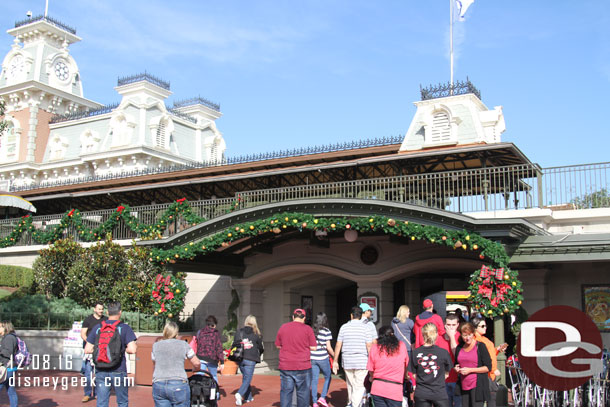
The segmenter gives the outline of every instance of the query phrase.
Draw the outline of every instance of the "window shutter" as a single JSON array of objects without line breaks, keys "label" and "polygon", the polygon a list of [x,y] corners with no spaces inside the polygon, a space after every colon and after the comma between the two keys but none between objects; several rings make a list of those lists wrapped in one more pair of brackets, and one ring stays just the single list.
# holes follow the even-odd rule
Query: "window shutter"
[{"label": "window shutter", "polygon": [[446,142],[451,140],[450,128],[449,117],[447,113],[443,111],[434,114],[433,119],[430,144],[431,142],[432,144]]}]

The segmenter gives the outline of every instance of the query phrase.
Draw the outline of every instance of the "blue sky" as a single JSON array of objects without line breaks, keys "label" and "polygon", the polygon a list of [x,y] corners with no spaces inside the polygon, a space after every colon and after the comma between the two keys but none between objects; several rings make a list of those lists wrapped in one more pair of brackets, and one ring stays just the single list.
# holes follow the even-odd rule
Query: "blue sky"
[{"label": "blue sky", "polygon": [[[250,1],[223,1],[109,0],[87,1],[49,0],[49,15],[77,29],[82,41],[70,47],[83,79],[85,97],[105,104],[120,101],[114,89],[117,77],[147,71],[171,83],[171,101],[200,95],[220,104],[224,115],[217,123],[226,140],[228,156],[402,134],[404,135],[415,112],[413,102],[419,99],[419,86],[449,81],[449,0],[389,0],[373,2],[356,0]],[[501,140],[515,143],[530,159],[544,167],[608,161],[610,70],[610,1],[541,0],[477,0],[468,11],[465,22],[455,24],[456,79],[471,78],[488,108],[503,105],[507,129]],[[9,29],[31,9],[35,16],[44,12],[45,0],[0,0],[0,28]],[[7,53],[13,38],[7,34],[0,35],[0,45]]]}]

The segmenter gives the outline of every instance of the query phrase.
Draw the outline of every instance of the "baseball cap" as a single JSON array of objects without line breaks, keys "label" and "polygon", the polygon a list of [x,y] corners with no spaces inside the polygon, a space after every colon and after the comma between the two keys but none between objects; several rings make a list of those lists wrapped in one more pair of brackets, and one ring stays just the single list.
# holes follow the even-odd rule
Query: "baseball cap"
[{"label": "baseball cap", "polygon": [[361,303],[359,306],[362,310],[364,312],[368,311],[372,311],[376,308],[371,307],[369,304],[365,303]]},{"label": "baseball cap", "polygon": [[423,306],[424,308],[428,308],[432,306],[433,306],[433,304],[432,300],[428,299],[425,299],[423,302]]},{"label": "baseball cap", "polygon": [[293,311],[293,315],[299,314],[299,313],[303,315],[306,315],[306,311],[304,309],[298,308]]}]

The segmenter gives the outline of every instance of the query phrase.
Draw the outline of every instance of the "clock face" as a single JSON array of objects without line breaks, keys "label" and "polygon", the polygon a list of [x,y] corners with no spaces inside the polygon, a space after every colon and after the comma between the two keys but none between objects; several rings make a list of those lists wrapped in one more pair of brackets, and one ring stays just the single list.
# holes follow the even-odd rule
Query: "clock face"
[{"label": "clock face", "polygon": [[57,78],[61,81],[66,81],[69,77],[69,69],[67,65],[62,61],[58,61],[55,65],[54,68],[55,74]]},{"label": "clock face", "polygon": [[17,55],[11,59],[8,70],[8,73],[11,78],[14,78],[20,75],[24,70],[24,60],[22,56],[21,55]]}]

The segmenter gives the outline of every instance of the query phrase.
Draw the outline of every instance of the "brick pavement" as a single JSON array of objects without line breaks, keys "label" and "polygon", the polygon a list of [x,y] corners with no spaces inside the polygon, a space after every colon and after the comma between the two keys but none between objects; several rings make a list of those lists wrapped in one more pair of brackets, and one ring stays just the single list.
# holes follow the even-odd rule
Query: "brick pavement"
[{"label": "brick pavement", "polygon": [[[94,407],[96,402],[81,403],[83,393],[82,388],[70,386],[69,382],[74,378],[78,379],[80,375],[74,372],[44,371],[37,372],[23,371],[21,375],[22,383],[26,377],[49,377],[48,381],[57,378],[59,384],[56,389],[49,387],[18,387],[19,405],[31,407],[84,406]],[[254,401],[245,405],[249,407],[279,407],[280,379],[278,375],[270,374],[254,375],[252,384],[254,397]],[[222,398],[219,404],[222,407],[234,406],[234,396],[241,383],[241,375],[219,377]],[[148,386],[135,386],[129,391],[130,407],[153,407],[152,396],[152,388]],[[347,394],[344,380],[333,378],[327,399],[333,407],[343,407],[346,403]],[[4,389],[0,393],[0,405],[8,405],[8,398]],[[112,395],[110,406],[116,406],[116,398]],[[319,390],[323,382],[321,379],[318,388]],[[62,381],[68,385],[62,388]]]}]

